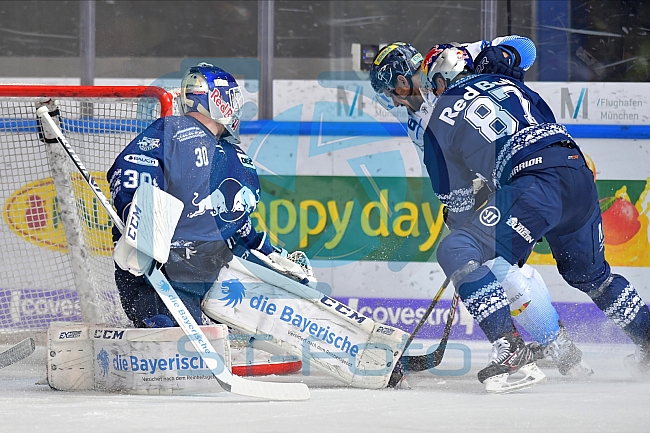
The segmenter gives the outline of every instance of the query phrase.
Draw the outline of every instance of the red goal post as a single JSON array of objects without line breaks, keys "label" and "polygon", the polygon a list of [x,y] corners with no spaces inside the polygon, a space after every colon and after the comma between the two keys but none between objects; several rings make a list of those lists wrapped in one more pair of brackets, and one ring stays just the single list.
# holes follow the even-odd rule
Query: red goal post
[{"label": "red goal post", "polygon": [[45,332],[49,323],[55,321],[78,321],[115,326],[128,326],[129,322],[121,308],[113,277],[111,230],[112,223],[68,158],[57,146],[48,146],[39,140],[35,104],[50,99],[55,100],[61,113],[62,129],[68,140],[105,193],[109,197],[106,172],[119,152],[134,138],[157,118],[174,114],[174,95],[161,88],[145,86],[61,86],[39,85],[0,85],[0,204],[2,211],[0,226],[0,341],[12,341],[24,335]]}]

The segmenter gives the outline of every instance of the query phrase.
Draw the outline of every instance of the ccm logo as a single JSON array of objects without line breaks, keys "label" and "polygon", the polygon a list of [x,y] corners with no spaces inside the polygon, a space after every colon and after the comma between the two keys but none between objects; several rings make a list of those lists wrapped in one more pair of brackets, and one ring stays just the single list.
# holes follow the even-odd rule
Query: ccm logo
[{"label": "ccm logo", "polygon": [[134,241],[136,240],[137,230],[139,223],[142,210],[135,204],[134,211],[128,226],[127,229],[127,236]]},{"label": "ccm logo", "polygon": [[61,332],[59,339],[71,339],[80,337],[82,332],[81,330],[79,330],[75,331]]},{"label": "ccm logo", "polygon": [[119,331],[113,330],[104,330],[98,329],[94,331],[94,338],[97,339],[122,339],[124,335],[124,330]]}]

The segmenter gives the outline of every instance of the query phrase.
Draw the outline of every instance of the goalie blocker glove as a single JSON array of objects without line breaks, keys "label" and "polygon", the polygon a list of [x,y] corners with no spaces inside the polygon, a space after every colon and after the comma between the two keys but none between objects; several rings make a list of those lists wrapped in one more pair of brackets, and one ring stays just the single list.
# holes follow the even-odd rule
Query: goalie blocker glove
[{"label": "goalie blocker glove", "polygon": [[521,62],[521,57],[516,49],[508,45],[495,45],[483,49],[474,60],[475,70],[476,74],[499,74],[507,76],[523,82],[525,74],[525,70],[520,66]]}]

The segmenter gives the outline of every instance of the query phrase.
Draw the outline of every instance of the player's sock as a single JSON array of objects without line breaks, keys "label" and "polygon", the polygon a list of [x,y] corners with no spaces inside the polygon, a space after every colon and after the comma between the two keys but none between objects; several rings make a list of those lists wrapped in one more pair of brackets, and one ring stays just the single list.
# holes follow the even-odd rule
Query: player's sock
[{"label": "player's sock", "polygon": [[[478,372],[478,380],[486,385],[486,391],[495,393],[507,392],[531,386],[537,383],[544,381],[546,377],[537,367],[534,363],[533,354],[516,330],[504,334],[494,342],[491,357],[489,365]],[[524,373],[523,379],[508,382],[509,377],[517,372]]]},{"label": "player's sock", "polygon": [[626,335],[636,344],[645,344],[648,340],[648,333],[650,329],[650,311],[647,306],[643,302],[640,296],[632,284],[620,275],[612,274],[611,280],[601,292],[595,296],[591,295],[594,302],[604,313],[605,315],[623,330]]},{"label": "player's sock", "polygon": [[458,291],[459,295],[467,309],[477,322],[489,340],[493,342],[506,332],[511,331],[514,327],[510,313],[509,303],[504,291],[493,273],[483,266],[469,274],[463,279],[463,283],[459,284]]}]

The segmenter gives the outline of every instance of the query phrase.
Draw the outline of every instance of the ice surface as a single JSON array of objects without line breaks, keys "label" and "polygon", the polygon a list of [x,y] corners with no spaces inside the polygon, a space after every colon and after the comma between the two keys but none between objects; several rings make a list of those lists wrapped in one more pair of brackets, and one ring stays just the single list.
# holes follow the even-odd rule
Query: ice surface
[{"label": "ice surface", "polygon": [[[529,389],[506,395],[488,395],[476,378],[477,371],[485,365],[490,345],[486,342],[455,341],[438,369],[462,370],[464,362],[462,344],[471,349],[471,367],[469,372],[460,376],[446,376],[424,372],[411,375],[407,379],[412,389],[392,390],[363,390],[344,387],[334,380],[318,373],[304,376],[300,373],[284,377],[267,377],[262,380],[287,381],[304,381],[311,388],[311,400],[304,402],[260,402],[223,392],[197,396],[149,396],[119,395],[94,392],[60,392],[36,383],[45,379],[45,350],[40,346],[30,358],[0,370],[0,433],[37,432],[57,433],[70,432],[282,432],[362,432],[366,433],[399,432],[561,432],[650,432],[650,382],[642,383],[633,381],[624,369],[622,359],[634,350],[633,345],[612,345],[580,344],[585,359],[595,371],[593,379],[581,383],[562,376],[548,363],[539,365],[549,378],[547,382]],[[428,347],[436,342],[417,341]]]}]

